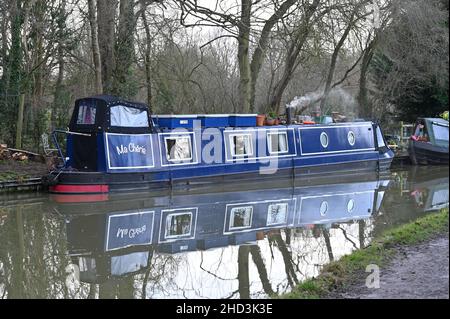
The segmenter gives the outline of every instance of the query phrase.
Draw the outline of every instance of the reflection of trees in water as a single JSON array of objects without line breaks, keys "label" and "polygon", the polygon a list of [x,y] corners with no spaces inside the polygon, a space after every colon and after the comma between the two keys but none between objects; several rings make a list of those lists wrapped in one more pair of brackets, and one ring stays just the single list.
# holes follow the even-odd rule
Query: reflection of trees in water
[{"label": "reflection of trees in water", "polygon": [[270,281],[268,277],[266,266],[264,260],[262,256],[260,247],[257,245],[252,245],[250,246],[250,250],[252,257],[252,259],[255,264],[257,268],[260,280],[265,294],[269,295],[269,296],[274,294]]},{"label": "reflection of trees in water", "polygon": [[296,272],[294,268],[294,263],[292,253],[288,247],[285,241],[282,237],[281,232],[270,235],[269,239],[279,250],[282,256],[284,263],[284,267],[288,282],[292,289],[298,282],[299,282],[297,276]]},{"label": "reflection of trees in water", "polygon": [[[271,245],[276,247],[282,258],[284,266],[285,278],[282,282],[277,283],[276,288],[276,293],[282,293],[288,291],[296,284],[306,279],[317,275],[323,266],[333,260],[338,259],[344,255],[360,247],[359,241],[365,239],[365,234],[372,224],[369,220],[368,225],[363,222],[351,222],[333,225],[332,227],[325,225],[313,225],[308,228],[286,229],[276,233],[272,232],[268,235],[268,240]],[[276,252],[272,258],[278,258]]]},{"label": "reflection of trees in water", "polygon": [[65,268],[70,263],[70,259],[67,255],[64,222],[50,213],[44,214],[36,213],[46,209],[41,204],[37,205],[12,207],[7,209],[7,216],[0,228],[0,262],[3,266],[3,273],[2,277],[3,287],[0,291],[1,298],[67,298],[87,295],[89,287],[81,286],[73,291],[69,291],[65,286],[66,275]]},{"label": "reflection of trees in water", "polygon": [[219,287],[218,297],[233,298],[238,296],[244,298],[281,293],[291,289],[294,285],[309,277],[317,275],[321,267],[331,259],[338,258],[354,249],[366,245],[373,225],[371,220],[336,225],[331,228],[317,225],[311,228],[283,229],[267,233],[266,238],[250,245],[229,246],[208,251],[201,251],[169,255],[171,254],[150,253],[149,267],[143,273],[120,277],[111,277],[101,284],[82,283],[73,289],[67,289],[65,282],[67,276],[65,268],[72,262],[67,254],[65,224],[63,219],[52,214],[35,213],[38,210],[45,211],[45,207],[23,207],[7,208],[7,218],[2,218],[0,229],[0,298],[157,298],[178,296],[187,297],[210,297],[211,287]]},{"label": "reflection of trees in water", "polygon": [[248,245],[244,245],[239,247],[238,256],[238,274],[239,290],[239,294],[241,299],[246,299],[250,298],[250,290],[249,267],[249,253],[250,249]]},{"label": "reflection of trees in water", "polygon": [[144,274],[135,275],[135,287],[137,287],[136,298],[152,298],[156,297],[171,296],[173,291],[178,289],[175,277],[179,270],[183,268],[185,259],[183,255],[174,255],[154,253],[155,254],[149,254],[152,256],[149,263],[149,267]]}]

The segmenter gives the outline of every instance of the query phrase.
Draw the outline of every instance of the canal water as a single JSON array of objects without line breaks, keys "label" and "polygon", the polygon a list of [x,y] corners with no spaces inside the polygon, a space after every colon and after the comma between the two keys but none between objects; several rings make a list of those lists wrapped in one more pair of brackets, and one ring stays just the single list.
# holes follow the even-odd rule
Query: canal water
[{"label": "canal water", "polygon": [[159,192],[109,195],[73,196],[51,195],[45,193],[5,194],[0,196],[0,298],[265,298],[269,295],[288,292],[298,283],[319,273],[322,266],[368,244],[384,230],[449,206],[449,183],[448,166],[395,168],[381,177],[374,174],[288,180],[277,180],[275,176],[270,182],[244,182],[221,184],[180,186]]}]

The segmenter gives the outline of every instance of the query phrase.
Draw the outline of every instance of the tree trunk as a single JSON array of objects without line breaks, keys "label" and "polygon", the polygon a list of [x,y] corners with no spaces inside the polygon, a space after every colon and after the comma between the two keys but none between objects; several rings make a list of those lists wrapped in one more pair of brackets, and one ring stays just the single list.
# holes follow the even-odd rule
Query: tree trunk
[{"label": "tree trunk", "polygon": [[114,74],[114,86],[113,90],[115,94],[126,97],[131,98],[137,93],[137,88],[135,84],[131,79],[132,65],[134,57],[134,27],[135,25],[133,0],[120,0],[120,7],[118,31],[116,50],[116,66]]},{"label": "tree trunk", "polygon": [[310,30],[311,19],[319,6],[320,0],[316,0],[306,9],[305,16],[298,29],[295,36],[288,49],[284,69],[281,78],[275,86],[271,99],[270,105],[270,109],[279,114],[281,105],[281,100],[285,90],[290,81],[293,74],[298,65],[297,61],[301,51],[308,37]]},{"label": "tree trunk", "polygon": [[251,95],[251,75],[249,59],[250,23],[251,10],[252,4],[252,0],[241,0],[241,18],[238,27],[239,31],[238,42],[238,60],[240,76],[239,85],[239,89],[240,97],[239,97],[241,109],[244,113],[250,111]]},{"label": "tree trunk", "polygon": [[250,250],[252,257],[253,261],[255,264],[258,270],[259,276],[264,290],[266,294],[270,296],[275,295],[268,277],[267,271],[265,266],[264,261],[261,255],[261,250],[259,246],[257,245],[252,245],[251,247],[250,245]]},{"label": "tree trunk", "polygon": [[360,117],[365,118],[371,118],[373,114],[372,113],[371,105],[369,104],[367,84],[367,75],[371,61],[373,57],[377,41],[377,36],[369,45],[364,53],[361,65],[359,84],[358,103],[360,108],[359,112]]},{"label": "tree trunk", "polygon": [[238,254],[238,276],[240,299],[250,299],[249,276],[249,248],[246,244],[239,247]]},{"label": "tree trunk", "polygon": [[25,98],[25,94],[21,93],[19,97],[18,114],[17,118],[16,131],[16,135],[15,146],[18,150],[22,148],[22,140],[23,122],[24,110]]},{"label": "tree trunk", "polygon": [[[7,95],[6,101],[7,111],[7,121],[18,123],[18,111],[17,106],[20,105],[20,97],[22,82],[22,75],[23,71],[22,66],[22,62],[23,54],[21,42],[21,30],[22,24],[20,11],[17,1],[12,1],[10,10],[11,36],[11,43],[9,55],[8,76],[8,86],[6,91]],[[8,131],[10,135],[9,137],[11,142],[15,141],[15,134],[17,134],[17,127],[15,128],[11,125]]]},{"label": "tree trunk", "polygon": [[93,58],[95,74],[95,90],[97,94],[103,94],[102,78],[102,74],[101,70],[102,70],[99,46],[98,35],[97,21],[96,14],[96,4],[95,0],[88,0],[88,12],[90,28],[91,40]]},{"label": "tree trunk", "polygon": [[115,67],[115,54],[114,50],[115,38],[115,21],[117,0],[98,0],[97,3],[98,38],[101,61],[101,73],[102,77],[103,93],[110,94],[113,92],[113,79]]},{"label": "tree trunk", "polygon": [[320,111],[324,111],[328,96],[330,92],[335,70],[336,68],[337,60],[340,50],[345,42],[351,30],[355,23],[354,16],[357,10],[355,9],[343,34],[337,44],[334,50],[331,58],[330,67],[328,73],[324,91],[320,104]]},{"label": "tree trunk", "polygon": [[58,75],[56,81],[54,95],[54,100],[52,106],[50,126],[53,131],[57,126],[60,119],[60,111],[64,103],[63,100],[63,92],[64,88],[63,85],[65,65],[64,54],[65,29],[66,27],[65,23],[66,15],[66,0],[62,0],[60,4],[59,12],[59,16],[57,20],[57,40],[58,46],[57,50],[58,68]]},{"label": "tree trunk", "polygon": [[278,248],[282,255],[285,266],[285,270],[289,285],[294,289],[295,285],[299,283],[294,267],[292,258],[292,254],[288,249],[285,242],[284,242],[280,233],[277,234],[273,235],[273,237],[276,243]]},{"label": "tree trunk", "polygon": [[58,74],[55,87],[54,98],[52,110],[51,115],[51,130],[53,131],[56,127],[60,116],[59,115],[64,102],[63,95],[64,85],[63,87],[64,73],[65,66],[63,45],[64,44],[60,43],[58,49]]},{"label": "tree trunk", "polygon": [[322,229],[324,239],[326,246],[327,251],[329,259],[330,262],[334,261],[334,257],[331,244],[329,230],[324,228],[323,231]]},{"label": "tree trunk", "polygon": [[253,54],[250,66],[251,73],[250,96],[250,111],[253,112],[255,111],[255,107],[256,85],[257,81],[262,65],[264,61],[264,52],[266,49],[269,41],[269,37],[272,29],[277,22],[282,18],[289,8],[297,2],[297,0],[287,0],[281,4],[281,5],[276,11],[266,22],[262,30],[261,35],[259,39],[258,44]]},{"label": "tree trunk", "polygon": [[149,107],[149,110],[151,114],[153,113],[152,100],[152,95],[151,72],[151,54],[152,40],[150,30],[146,16],[145,10],[145,6],[144,2],[141,2],[142,7],[141,10],[141,15],[145,31],[146,36],[145,53],[145,62],[144,60],[145,66],[146,77],[147,95],[147,103]]}]

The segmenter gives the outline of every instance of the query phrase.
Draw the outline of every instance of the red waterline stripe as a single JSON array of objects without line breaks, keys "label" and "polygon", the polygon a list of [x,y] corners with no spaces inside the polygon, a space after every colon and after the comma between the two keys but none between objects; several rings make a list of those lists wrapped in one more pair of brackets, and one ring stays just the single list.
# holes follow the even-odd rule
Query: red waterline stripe
[{"label": "red waterline stripe", "polygon": [[106,201],[110,198],[108,194],[54,194],[50,197],[56,202],[61,203],[82,203],[95,202]]},{"label": "red waterline stripe", "polygon": [[79,193],[77,194],[84,193],[108,193],[109,191],[109,186],[107,185],[57,185],[55,186],[50,186],[50,192],[59,193]]}]

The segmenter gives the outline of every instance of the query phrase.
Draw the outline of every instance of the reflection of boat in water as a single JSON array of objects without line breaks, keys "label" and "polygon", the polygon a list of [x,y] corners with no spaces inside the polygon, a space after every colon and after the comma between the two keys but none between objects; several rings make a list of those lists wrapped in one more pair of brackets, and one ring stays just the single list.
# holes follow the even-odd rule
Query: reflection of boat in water
[{"label": "reflection of boat in water", "polygon": [[[341,177],[335,180],[297,179],[294,188],[290,182],[276,179],[268,183],[246,183],[222,184],[209,187],[201,186],[167,190],[159,193],[111,194],[97,198],[55,195],[54,200],[49,200],[51,195],[40,193],[9,193],[0,195],[0,236],[3,252],[0,257],[0,294],[9,298],[19,297],[24,298],[203,298],[258,298],[288,291],[304,279],[315,277],[322,266],[371,243],[372,239],[387,228],[411,221],[428,213],[429,208],[438,208],[448,203],[448,169],[442,166],[413,166],[408,170],[395,170],[389,177],[388,187],[375,176],[355,176],[346,180]],[[165,242],[159,242],[161,211],[198,207],[198,214],[194,238],[173,238]],[[109,246],[115,243],[117,249],[106,250],[106,234],[116,222],[116,233],[137,237],[147,229],[126,221],[124,214],[154,211],[153,235],[151,244],[113,240]],[[225,216],[226,203],[233,207],[252,205],[253,209],[252,227],[224,235],[223,221],[230,221],[230,206]],[[267,225],[269,204],[287,199],[289,205],[295,201],[295,209],[288,211],[288,218],[293,218],[296,222]],[[349,200],[352,193],[368,197],[365,208],[373,207],[371,213],[355,209],[348,213]],[[79,267],[81,284],[68,285],[68,292],[64,288],[64,278],[71,279]],[[270,220],[284,220],[283,205],[277,205]],[[241,208],[236,221],[236,226],[245,224],[246,210]],[[421,192],[418,203],[413,193],[416,189]],[[151,220],[152,214],[146,214],[142,220]],[[328,205],[321,203],[327,198]]]},{"label": "reflection of boat in water", "polygon": [[414,133],[410,138],[408,150],[412,163],[417,165],[422,163],[429,164],[449,164],[449,122],[440,118],[419,118],[416,123]]},{"label": "reflection of boat in water", "polygon": [[[287,183],[284,188],[242,191],[217,192],[169,195],[150,198],[134,196],[128,200],[112,198],[104,202],[92,203],[62,203],[57,205],[57,209],[65,218],[69,253],[80,267],[81,279],[88,282],[101,280],[102,276],[118,276],[137,272],[147,267],[149,259],[154,252],[169,254],[251,243],[263,238],[265,234],[281,228],[296,228],[317,225],[328,228],[331,224],[371,218],[379,209],[388,180],[370,179],[366,176],[351,183],[329,184],[307,187],[297,186]],[[89,214],[82,214],[83,210],[96,212]]]},{"label": "reflection of boat in water", "polygon": [[[396,177],[391,183],[383,201],[383,205],[376,223],[380,225],[391,225],[393,226],[408,222],[422,216],[426,213],[432,212],[449,206],[449,172],[445,167],[441,166],[411,166],[408,171],[401,171],[396,173]],[[382,229],[376,228],[374,235],[379,233]]]},{"label": "reflection of boat in water", "polygon": [[449,205],[449,176],[443,177],[432,180],[418,182],[414,184],[410,193],[416,204],[416,207],[425,212],[432,211],[448,207]]}]

